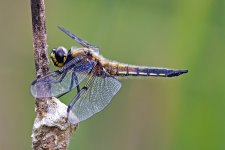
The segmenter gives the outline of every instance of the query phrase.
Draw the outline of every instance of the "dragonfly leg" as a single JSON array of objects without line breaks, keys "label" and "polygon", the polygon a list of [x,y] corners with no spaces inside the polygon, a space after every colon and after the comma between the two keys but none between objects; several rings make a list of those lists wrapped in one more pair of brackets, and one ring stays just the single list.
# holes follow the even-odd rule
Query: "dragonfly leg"
[{"label": "dragonfly leg", "polygon": [[[60,78],[57,82],[57,83],[61,83],[62,81],[65,77],[67,73],[68,72],[64,72]],[[69,91],[66,92],[56,97],[59,98],[68,93]]]},{"label": "dragonfly leg", "polygon": [[93,69],[92,67],[91,75],[89,76],[91,76],[88,80],[85,86],[81,87],[83,88],[81,90],[79,86],[78,89],[79,87],[79,92],[78,93],[73,99],[68,106],[67,110],[68,116],[69,114],[69,113],[78,99],[79,99],[82,94],[84,94],[84,92],[88,90],[88,88],[94,81],[96,76],[94,76],[94,74],[96,71],[95,66]]},{"label": "dragonfly leg", "polygon": [[62,82],[62,81],[65,77],[67,73],[68,72],[63,72],[63,73],[59,71],[56,71],[54,72],[60,75],[61,73],[62,75],[57,82],[58,83]]},{"label": "dragonfly leg", "polygon": [[74,79],[77,86],[76,85],[77,89],[77,94],[79,94],[80,90],[80,88],[77,76],[76,75],[74,71],[72,75]]},{"label": "dragonfly leg", "polygon": [[68,106],[67,111],[68,115],[70,111],[73,107],[76,102],[79,98],[81,94],[82,93],[86,91],[87,90],[88,90],[87,86],[86,86],[82,87],[82,88],[75,97],[70,103]]},{"label": "dragonfly leg", "polygon": [[[67,111],[68,113],[70,111],[73,105],[74,105],[78,98],[79,98],[81,89],[80,88],[77,76],[76,76],[75,72],[73,72],[72,77],[74,79],[73,82],[75,79],[75,82],[77,86],[76,85],[77,89],[77,95],[76,96],[77,98],[72,101],[69,105]],[[82,90],[84,88],[83,86]]]},{"label": "dragonfly leg", "polygon": [[[59,98],[63,96],[71,91],[74,85],[74,80],[75,80],[77,87],[77,92],[79,90],[80,92],[80,88],[78,84],[78,79],[75,73],[74,71],[72,74],[72,75],[70,84],[69,89],[68,91],[56,97]],[[58,82],[61,82],[66,75],[66,74],[65,72]]]}]

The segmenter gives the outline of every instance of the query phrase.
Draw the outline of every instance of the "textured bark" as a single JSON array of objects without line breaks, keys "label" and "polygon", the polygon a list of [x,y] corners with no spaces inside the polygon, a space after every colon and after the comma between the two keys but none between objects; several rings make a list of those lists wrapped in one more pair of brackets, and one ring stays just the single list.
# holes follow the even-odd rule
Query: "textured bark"
[{"label": "textured bark", "polygon": [[[72,135],[76,128],[77,127],[67,122],[67,106],[59,101],[58,99],[54,98],[40,98],[36,100],[36,104],[35,108],[36,112],[36,116],[33,127],[32,136],[32,146],[34,150],[66,150]],[[37,78],[41,77],[49,73],[49,66],[47,38],[45,22],[45,9],[44,0],[31,0],[32,24],[33,32],[33,36],[34,58],[35,62],[36,74]],[[43,91],[47,91],[49,87],[44,87]]]}]

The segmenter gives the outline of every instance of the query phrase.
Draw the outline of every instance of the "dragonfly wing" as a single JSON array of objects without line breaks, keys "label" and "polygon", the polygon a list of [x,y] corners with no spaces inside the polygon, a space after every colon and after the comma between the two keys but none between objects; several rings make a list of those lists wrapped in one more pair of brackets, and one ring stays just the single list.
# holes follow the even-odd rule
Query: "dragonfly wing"
[{"label": "dragonfly wing", "polygon": [[34,80],[31,85],[31,92],[33,96],[37,98],[48,97],[58,96],[63,94],[71,90],[82,82],[84,78],[88,75],[96,63],[93,61],[89,61],[79,58],[75,58],[69,62],[64,67],[59,70],[49,74],[39,79]]},{"label": "dragonfly wing", "polygon": [[99,47],[98,49],[96,46],[94,46],[91,44],[83,40],[76,35],[70,32],[70,31],[66,29],[62,26],[58,26],[58,28],[70,37],[76,41],[81,45],[85,47],[94,49],[95,51],[99,51]]},{"label": "dragonfly wing", "polygon": [[[71,103],[73,104],[68,107],[71,107],[71,110],[69,110],[68,118],[71,123],[76,124],[80,122],[81,121],[85,120],[93,115],[98,112],[99,112],[105,108],[110,102],[114,95],[118,92],[121,87],[121,83],[116,79],[112,76],[105,74],[107,73],[103,73],[102,72],[101,77],[95,76],[94,75],[88,80],[87,84],[77,96],[76,96]],[[74,102],[75,104],[72,103]]]}]

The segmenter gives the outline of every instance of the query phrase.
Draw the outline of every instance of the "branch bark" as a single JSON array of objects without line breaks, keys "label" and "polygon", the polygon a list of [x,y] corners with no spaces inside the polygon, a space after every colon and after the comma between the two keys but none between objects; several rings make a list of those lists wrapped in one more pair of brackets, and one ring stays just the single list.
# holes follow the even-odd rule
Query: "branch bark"
[{"label": "branch bark", "polygon": [[[67,106],[59,101],[58,99],[54,98],[40,98],[36,100],[36,104],[35,108],[36,112],[36,116],[33,127],[32,136],[32,146],[34,150],[66,150],[72,135],[76,128],[77,127],[67,122]],[[45,20],[45,5],[44,0],[31,0],[32,24],[33,32],[33,36],[34,58],[35,62],[36,74],[37,78],[41,77],[49,73],[49,66],[47,38]],[[44,89],[44,91],[48,89]]]}]

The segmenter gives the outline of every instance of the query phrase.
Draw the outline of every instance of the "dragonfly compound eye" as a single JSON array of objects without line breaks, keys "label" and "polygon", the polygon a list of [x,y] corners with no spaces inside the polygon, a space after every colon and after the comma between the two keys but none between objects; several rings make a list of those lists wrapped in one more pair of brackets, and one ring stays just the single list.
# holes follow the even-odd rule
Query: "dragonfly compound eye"
[{"label": "dragonfly compound eye", "polygon": [[53,49],[51,53],[51,59],[55,66],[60,67],[62,67],[64,64],[66,60],[68,52],[67,51],[64,47],[58,47],[57,49]]}]

